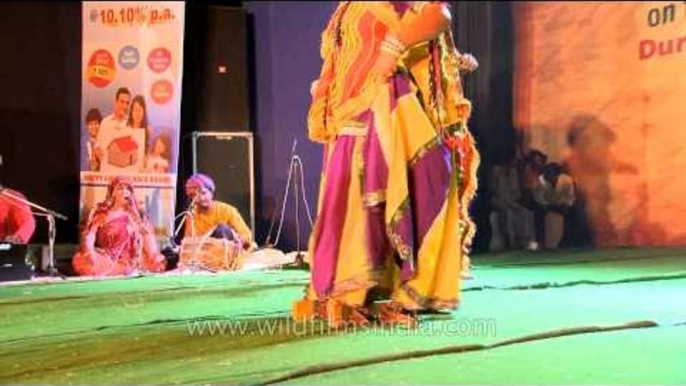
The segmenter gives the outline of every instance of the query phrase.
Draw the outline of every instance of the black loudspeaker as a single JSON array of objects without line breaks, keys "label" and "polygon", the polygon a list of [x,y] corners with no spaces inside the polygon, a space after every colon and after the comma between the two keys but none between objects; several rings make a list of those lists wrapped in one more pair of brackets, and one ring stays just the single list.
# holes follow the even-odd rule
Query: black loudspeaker
[{"label": "black loudspeaker", "polygon": [[255,235],[255,188],[254,165],[254,145],[252,132],[202,132],[196,131],[191,134],[192,168],[194,173],[198,172],[206,174],[214,180],[216,187],[214,198],[232,205],[238,209],[246,223]]},{"label": "black loudspeaker", "polygon": [[223,131],[242,132],[251,127],[249,122],[250,108],[248,86],[249,81],[247,52],[248,48],[248,16],[245,9],[234,7],[210,6],[194,6],[192,10],[189,26],[192,39],[187,44],[193,45],[188,49],[192,53],[190,66],[195,110],[194,131]]},{"label": "black loudspeaker", "polygon": [[2,242],[0,242],[0,282],[7,281],[28,280],[32,278],[34,273],[34,268],[32,264],[27,261],[27,245]]}]

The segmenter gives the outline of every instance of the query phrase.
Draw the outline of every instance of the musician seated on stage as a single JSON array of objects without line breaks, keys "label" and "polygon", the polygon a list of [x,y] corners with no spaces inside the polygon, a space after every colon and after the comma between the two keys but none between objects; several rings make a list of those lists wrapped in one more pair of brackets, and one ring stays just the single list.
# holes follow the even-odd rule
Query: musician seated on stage
[{"label": "musician seated on stage", "polygon": [[243,250],[249,251],[253,249],[253,236],[251,231],[236,208],[229,204],[214,199],[215,185],[213,180],[207,175],[199,173],[190,176],[185,185],[185,193],[189,201],[193,203],[184,225],[184,238],[191,237],[202,237],[207,235],[211,237],[228,239],[241,245]]},{"label": "musician seated on stage", "polygon": [[10,196],[16,196],[26,200],[25,196],[21,193],[4,187],[0,192],[0,241],[18,244],[28,244],[35,231],[36,223],[30,207],[26,204],[17,200]]},{"label": "musician seated on stage", "polygon": [[78,275],[99,276],[131,275],[137,271],[162,272],[166,269],[166,258],[161,254],[154,234],[152,225],[146,217],[145,212],[138,207],[132,181],[122,177],[116,177],[109,183],[105,201],[97,204],[95,208],[91,211],[82,233],[79,251],[72,260],[72,265]]}]

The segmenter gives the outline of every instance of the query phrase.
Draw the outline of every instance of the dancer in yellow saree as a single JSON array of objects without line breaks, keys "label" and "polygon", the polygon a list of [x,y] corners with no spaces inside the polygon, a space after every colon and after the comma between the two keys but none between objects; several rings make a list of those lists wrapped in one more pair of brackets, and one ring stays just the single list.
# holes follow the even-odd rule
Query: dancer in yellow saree
[{"label": "dancer in yellow saree", "polygon": [[[312,275],[304,299],[294,304],[293,317],[300,320],[314,316],[325,316],[336,326],[348,323],[366,326],[374,317],[383,323],[416,326],[416,311],[454,309],[459,305],[461,272],[468,261],[466,254],[475,230],[467,209],[476,191],[476,174],[479,158],[467,126],[472,104],[463,97],[459,71],[472,71],[477,65],[473,56],[460,54],[453,44],[449,9],[446,4],[429,2],[340,2],[322,36],[321,56],[324,62],[319,79],[312,84],[313,99],[308,118],[309,138],[325,145],[317,220],[307,248]],[[371,306],[379,298],[387,301]]]}]

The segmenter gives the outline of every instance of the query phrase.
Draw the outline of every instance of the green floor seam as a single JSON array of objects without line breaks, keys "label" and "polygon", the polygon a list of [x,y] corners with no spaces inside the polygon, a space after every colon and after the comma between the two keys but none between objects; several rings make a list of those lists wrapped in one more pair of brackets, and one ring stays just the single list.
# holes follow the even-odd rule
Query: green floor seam
[{"label": "green floor seam", "polygon": [[602,327],[595,326],[579,327],[533,334],[487,345],[482,344],[450,346],[437,349],[412,351],[403,353],[351,361],[334,364],[310,366],[270,380],[253,384],[251,386],[271,385],[299,378],[356,367],[366,366],[389,362],[419,358],[437,355],[454,354],[498,348],[511,345],[575,335],[632,329],[661,327],[654,321],[637,321],[614,326]]},{"label": "green floor seam", "polygon": [[471,287],[465,288],[462,292],[492,290],[534,290],[554,288],[563,288],[587,284],[588,285],[608,285],[632,283],[639,282],[656,281],[682,279],[686,278],[686,272],[684,273],[638,277],[607,281],[589,280],[580,280],[561,283],[550,283],[550,282],[501,287],[484,285],[485,286]]}]

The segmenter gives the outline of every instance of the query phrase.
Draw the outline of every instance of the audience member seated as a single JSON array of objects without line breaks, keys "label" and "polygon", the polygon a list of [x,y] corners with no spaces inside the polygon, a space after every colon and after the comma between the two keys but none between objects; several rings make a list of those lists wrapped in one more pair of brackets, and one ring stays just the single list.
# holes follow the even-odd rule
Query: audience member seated
[{"label": "audience member seated", "polygon": [[525,248],[535,250],[538,246],[535,240],[533,220],[533,212],[523,205],[523,200],[521,182],[514,158],[512,158],[509,162],[493,167],[490,182],[492,197],[491,201],[492,207],[490,218],[492,233],[490,250],[515,249]]},{"label": "audience member seated", "polygon": [[12,197],[15,196],[25,200],[25,196],[20,192],[6,188],[0,188],[0,241],[18,244],[28,244],[35,231],[36,223],[30,207],[26,204]]},{"label": "audience member seated", "polygon": [[163,272],[166,267],[166,259],[160,252],[153,230],[152,224],[148,221],[144,212],[138,208],[132,181],[121,177],[116,177],[109,184],[105,201],[97,204],[90,214],[81,236],[80,249],[73,259],[72,264],[78,275],[106,276],[129,275],[138,271],[157,272]]},{"label": "audience member seated", "polygon": [[534,188],[534,196],[536,201],[542,209],[540,213],[544,239],[543,237],[545,249],[552,249],[557,248],[564,234],[564,229],[565,217],[575,201],[575,190],[573,178],[559,163],[550,163],[543,168],[543,172]]},{"label": "audience member seated", "polygon": [[535,198],[534,191],[539,182],[539,179],[548,160],[548,156],[539,150],[533,149],[526,154],[518,165],[519,177],[521,182],[522,194],[520,203],[533,214],[533,228],[535,243],[535,247],[540,247],[544,242],[544,232],[542,222],[538,220],[542,218],[543,209]]}]

